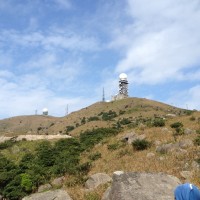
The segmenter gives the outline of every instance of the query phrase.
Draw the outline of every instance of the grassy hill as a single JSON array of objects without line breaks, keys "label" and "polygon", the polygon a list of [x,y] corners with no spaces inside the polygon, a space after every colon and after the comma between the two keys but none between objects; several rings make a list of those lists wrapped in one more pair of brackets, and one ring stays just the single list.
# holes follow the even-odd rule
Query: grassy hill
[{"label": "grassy hill", "polygon": [[[171,114],[182,115],[187,111],[158,102],[145,99],[137,98],[128,98],[118,101],[108,102],[98,102],[88,107],[82,109],[78,111],[72,113],[65,117],[57,117],[37,115],[27,116],[19,116],[6,119],[0,121],[0,135],[6,135],[10,136],[14,135],[15,136],[21,134],[56,134],[61,133],[65,134],[71,126],[70,134],[73,135],[79,134],[80,131],[85,131],[86,129],[90,129],[100,127],[106,127],[122,118],[133,118],[142,116],[143,117],[164,116],[169,113]],[[111,119],[106,120],[105,115],[111,111],[116,112],[116,116]],[[105,116],[102,121],[102,114],[105,113],[103,116]],[[74,128],[73,130],[72,125]]]},{"label": "grassy hill", "polygon": [[[104,102],[99,102],[61,118],[57,118],[49,116],[22,116],[5,119],[0,121],[0,132],[1,136],[10,135],[14,136],[24,134],[70,134],[75,139],[70,142],[58,141],[51,141],[51,144],[46,144],[40,141],[26,141],[14,142],[2,148],[0,147],[0,153],[18,166],[27,154],[30,153],[34,155],[34,162],[38,164],[39,168],[43,166],[46,169],[43,175],[46,180],[41,180],[41,184],[51,181],[54,177],[64,175],[66,179],[64,186],[74,200],[95,200],[100,199],[107,186],[100,187],[92,192],[88,193],[84,191],[84,183],[88,176],[100,172],[104,172],[110,175],[116,170],[144,172],[162,172],[176,176],[183,181],[189,181],[200,186],[200,173],[198,169],[198,162],[200,165],[200,112],[196,111],[185,110],[151,100],[136,98],[128,98],[126,99],[108,103]],[[70,170],[63,168],[63,172],[58,172],[58,164],[60,160],[55,164],[51,158],[51,152],[54,159],[58,158],[63,159],[64,154],[71,160],[69,152],[74,152],[72,156],[78,158],[78,162],[72,159],[71,163],[75,163]],[[137,144],[129,144],[123,139],[127,134],[131,135],[136,134],[141,143]],[[172,145],[170,150],[157,151],[164,145]],[[31,167],[19,173],[27,173],[31,178]],[[68,163],[64,167],[69,165],[66,157],[64,162]],[[44,160],[44,163],[40,164],[39,160]],[[32,189],[26,193],[36,190]],[[47,159],[45,153],[48,153]],[[51,175],[45,173],[48,171]],[[31,182],[35,181],[30,178]],[[46,145],[46,149],[42,148]],[[60,169],[64,166],[60,165]],[[29,163],[28,166],[33,165]],[[49,161],[53,162],[49,164]]]}]

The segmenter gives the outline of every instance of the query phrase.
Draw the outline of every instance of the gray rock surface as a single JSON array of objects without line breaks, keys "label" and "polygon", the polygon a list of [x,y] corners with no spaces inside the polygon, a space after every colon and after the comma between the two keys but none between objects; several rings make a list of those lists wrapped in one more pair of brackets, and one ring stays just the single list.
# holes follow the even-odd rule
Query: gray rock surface
[{"label": "gray rock surface", "polygon": [[193,146],[193,144],[192,140],[188,139],[183,139],[185,140],[181,140],[179,143],[179,147],[183,149]]},{"label": "gray rock surface", "polygon": [[43,192],[51,189],[53,187],[49,184],[43,184],[45,185],[41,185],[38,189],[38,192]]},{"label": "gray rock surface", "polygon": [[62,190],[55,190],[53,191],[49,191],[41,193],[36,193],[29,196],[23,198],[22,200],[72,200],[71,198],[66,191]]},{"label": "gray rock surface", "polygon": [[196,133],[196,131],[188,128],[187,127],[184,131],[184,134],[192,134]]},{"label": "gray rock surface", "polygon": [[95,174],[89,177],[90,178],[86,181],[85,186],[87,189],[93,189],[97,187],[101,184],[104,184],[110,181],[112,181],[112,178],[106,174],[104,173],[99,173]]},{"label": "gray rock surface", "polygon": [[179,147],[179,145],[171,143],[167,144],[164,144],[160,146],[159,145],[156,149],[157,152],[162,153],[167,153],[171,152]]},{"label": "gray rock surface", "polygon": [[104,194],[102,200],[157,200],[155,199],[164,200],[170,200],[174,199],[173,192],[174,190],[180,183],[179,179],[175,177],[168,175],[160,173],[156,174],[152,173],[142,173],[132,172],[128,173],[118,172],[113,174],[113,182],[111,186]]},{"label": "gray rock surface", "polygon": [[54,179],[51,183],[51,185],[56,186],[54,187],[58,187],[62,186],[62,183],[63,185],[64,179],[66,177],[62,176],[64,177],[59,177]]}]

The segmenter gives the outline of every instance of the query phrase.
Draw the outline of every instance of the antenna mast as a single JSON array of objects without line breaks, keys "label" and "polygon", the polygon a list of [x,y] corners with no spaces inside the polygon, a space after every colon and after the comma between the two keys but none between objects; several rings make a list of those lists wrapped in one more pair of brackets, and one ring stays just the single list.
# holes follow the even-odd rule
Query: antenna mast
[{"label": "antenna mast", "polygon": [[67,103],[66,112],[65,114],[67,117],[68,113],[68,105]]},{"label": "antenna mast", "polygon": [[103,89],[102,101],[105,102],[105,97],[104,86]]}]

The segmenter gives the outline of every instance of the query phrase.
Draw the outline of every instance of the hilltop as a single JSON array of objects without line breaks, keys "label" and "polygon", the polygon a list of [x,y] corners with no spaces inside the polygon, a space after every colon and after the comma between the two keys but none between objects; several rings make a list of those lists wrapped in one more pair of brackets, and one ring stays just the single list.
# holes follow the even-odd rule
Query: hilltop
[{"label": "hilltop", "polygon": [[[107,184],[86,193],[84,185],[89,176],[98,173],[103,172],[111,176],[114,171],[159,173],[160,172],[178,177],[183,182],[189,181],[200,187],[200,116],[200,112],[177,108],[163,103],[141,98],[126,98],[126,99],[110,102],[99,102],[63,117],[42,116],[38,115],[32,116],[21,116],[5,119],[0,121],[0,136],[13,136],[30,134],[35,135],[69,135],[73,138],[70,139],[47,142],[39,141],[24,141],[17,142],[13,141],[0,145],[0,153],[7,159],[14,163],[17,170],[19,165],[21,172],[17,171],[20,175],[26,173],[26,178],[32,183],[31,188],[25,193],[36,192],[38,186],[45,183],[50,183],[55,177],[64,176],[63,188],[68,191],[69,195],[75,200],[99,200],[108,186]],[[12,195],[10,185],[8,189],[3,191],[8,195]],[[33,178],[37,175],[39,182]],[[24,195],[19,190],[19,195]],[[17,184],[12,182],[8,184]]]},{"label": "hilltop", "polygon": [[[0,121],[0,135],[10,136],[14,136],[24,134],[65,134],[69,132],[71,135],[75,135],[82,131],[88,130],[99,127],[106,127],[122,118],[127,118],[131,119],[142,116],[143,117],[164,117],[168,114],[179,115],[183,115],[186,111],[169,105],[154,101],[146,99],[140,98],[127,98],[122,100],[109,102],[98,102],[92,105],[70,114],[64,117],[57,117],[41,115],[19,116],[6,119]],[[111,116],[112,120],[106,119],[106,112],[109,115],[109,112],[113,112],[114,116]],[[104,117],[102,121],[102,116]]]}]

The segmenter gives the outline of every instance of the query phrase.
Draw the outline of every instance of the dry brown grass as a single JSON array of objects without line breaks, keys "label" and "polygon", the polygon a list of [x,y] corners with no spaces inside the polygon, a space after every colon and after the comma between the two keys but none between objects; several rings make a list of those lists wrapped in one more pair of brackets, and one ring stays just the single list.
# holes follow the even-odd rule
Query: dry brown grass
[{"label": "dry brown grass", "polygon": [[[3,120],[0,121],[0,132],[4,133],[9,130],[15,134],[21,131],[25,133],[29,130],[27,126],[33,130],[37,130],[38,126],[48,127],[47,130],[49,134],[56,133],[60,131],[64,132],[66,126],[71,125],[75,126],[78,122],[80,126],[69,133],[73,136],[78,136],[81,131],[89,130],[100,127],[108,127],[117,122],[121,118],[129,118],[134,119],[141,115],[144,118],[158,116],[165,116],[170,113],[178,115],[176,117],[166,118],[166,123],[165,127],[169,131],[163,131],[161,127],[146,127],[140,128],[136,127],[131,129],[125,128],[123,132],[114,137],[106,139],[99,144],[97,144],[91,151],[82,153],[81,163],[89,160],[88,156],[95,152],[100,152],[102,157],[97,160],[92,162],[92,167],[89,173],[91,175],[100,172],[104,172],[112,176],[113,172],[118,170],[140,172],[161,172],[176,176],[184,182],[186,181],[180,174],[181,171],[187,170],[191,170],[192,161],[198,158],[197,154],[200,150],[199,147],[195,146],[189,147],[183,154],[179,151],[171,153],[161,154],[156,151],[155,141],[160,142],[160,144],[174,143],[184,139],[194,140],[197,134],[191,134],[178,136],[174,138],[173,133],[176,131],[169,126],[175,122],[181,122],[184,124],[184,128],[188,128],[194,130],[200,130],[200,123],[198,122],[200,117],[200,112],[195,112],[188,116],[183,114],[180,109],[164,104],[146,99],[134,98],[129,98],[119,101],[107,103],[100,102],[92,105],[77,112],[72,113],[66,117],[60,118],[47,117],[39,116],[21,117]],[[141,151],[133,150],[132,145],[124,145],[112,151],[108,149],[108,145],[119,142],[127,133],[134,132],[140,135],[144,134],[147,140],[152,142],[153,145],[149,149]],[[93,116],[97,116],[102,111],[107,112],[110,110],[114,110],[117,114],[121,110],[127,112],[123,115],[120,115],[110,122],[104,121],[94,121],[81,125],[81,119],[84,117],[87,119]],[[87,193],[82,185],[74,185],[76,186],[66,188],[70,195],[75,200],[87,200]],[[189,181],[200,187],[200,176],[199,172],[192,170],[193,174]],[[90,194],[100,198],[108,186],[105,186],[100,186]],[[147,153],[154,153],[153,157],[147,157]],[[195,120],[191,120],[191,116],[195,116]],[[50,126],[51,122],[55,125]],[[69,177],[69,181],[73,177]]]}]

